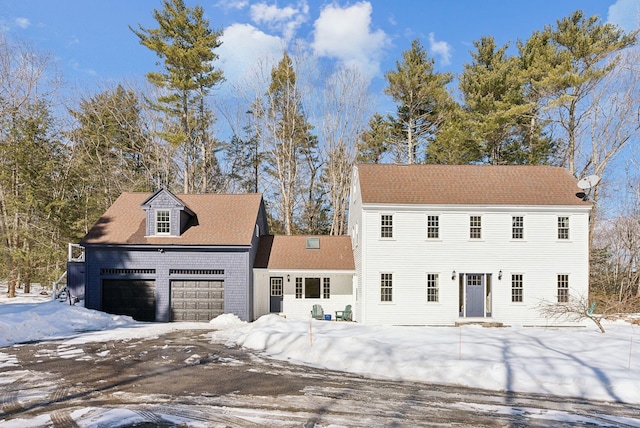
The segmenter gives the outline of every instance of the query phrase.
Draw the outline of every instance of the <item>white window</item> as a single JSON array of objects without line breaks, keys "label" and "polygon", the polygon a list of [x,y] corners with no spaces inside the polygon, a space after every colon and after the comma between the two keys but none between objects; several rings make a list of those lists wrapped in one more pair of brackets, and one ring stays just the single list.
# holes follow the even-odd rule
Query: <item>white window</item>
[{"label": "white window", "polygon": [[568,240],[569,238],[569,217],[558,217],[558,239],[563,240]]},{"label": "white window", "polygon": [[393,238],[393,215],[381,215],[381,235],[379,235],[383,238]]},{"label": "white window", "polygon": [[381,286],[381,302],[392,302],[393,292],[393,273],[382,273],[380,282]]},{"label": "white window", "polygon": [[439,216],[437,215],[428,215],[427,218],[427,238],[432,239],[438,239],[439,237]]},{"label": "white window", "polygon": [[524,217],[522,216],[513,216],[512,219],[512,239],[524,239]]},{"label": "white window", "polygon": [[565,274],[558,274],[557,277],[557,297],[558,303],[569,303],[569,275]]},{"label": "white window", "polygon": [[156,210],[156,234],[161,235],[166,235],[170,234],[170,210]]},{"label": "white window", "polygon": [[427,274],[427,302],[439,302],[438,289],[438,274]]},{"label": "white window", "polygon": [[323,298],[325,299],[329,299],[330,297],[330,278],[326,277],[327,278],[323,278]]},{"label": "white window", "polygon": [[481,230],[482,232],[482,217],[480,216],[470,216],[470,238],[473,239],[481,239],[482,235]]},{"label": "white window", "polygon": [[519,303],[523,302],[523,274],[513,274],[511,277],[511,294],[512,302],[519,302]]},{"label": "white window", "polygon": [[295,280],[295,298],[300,300],[303,296],[303,279],[300,277],[296,277]]}]

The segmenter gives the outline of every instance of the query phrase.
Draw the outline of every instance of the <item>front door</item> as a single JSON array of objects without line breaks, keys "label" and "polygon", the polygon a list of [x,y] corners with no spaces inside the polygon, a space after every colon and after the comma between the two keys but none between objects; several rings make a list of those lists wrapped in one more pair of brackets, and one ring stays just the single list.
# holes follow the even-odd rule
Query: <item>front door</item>
[{"label": "front door", "polygon": [[484,306],[485,291],[484,276],[483,274],[466,274],[466,317],[484,317],[485,313]]},{"label": "front door", "polygon": [[283,291],[283,277],[270,277],[270,313],[282,313]]}]

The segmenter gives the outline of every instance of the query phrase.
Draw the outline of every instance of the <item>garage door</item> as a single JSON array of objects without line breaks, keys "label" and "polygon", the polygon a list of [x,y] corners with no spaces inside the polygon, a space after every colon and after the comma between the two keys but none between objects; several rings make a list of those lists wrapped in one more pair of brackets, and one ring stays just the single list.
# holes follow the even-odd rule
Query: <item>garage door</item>
[{"label": "garage door", "polygon": [[155,321],[155,281],[151,280],[102,280],[102,305],[103,311],[114,314],[124,315],[128,315],[139,321]]},{"label": "garage door", "polygon": [[171,281],[171,321],[202,321],[207,322],[216,317],[224,313],[224,281]]}]

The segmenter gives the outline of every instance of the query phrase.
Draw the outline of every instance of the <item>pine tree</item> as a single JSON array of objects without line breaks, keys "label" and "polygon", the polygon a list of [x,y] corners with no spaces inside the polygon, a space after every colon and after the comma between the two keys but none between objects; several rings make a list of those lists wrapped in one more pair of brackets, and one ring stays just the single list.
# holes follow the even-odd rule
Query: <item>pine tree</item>
[{"label": "pine tree", "polygon": [[140,43],[155,52],[163,61],[163,71],[151,72],[146,75],[150,82],[165,91],[154,106],[165,114],[168,120],[174,122],[167,124],[162,137],[182,150],[183,180],[183,192],[188,193],[196,190],[197,183],[200,191],[209,191],[213,186],[211,182],[219,172],[215,154],[220,144],[211,136],[211,128],[214,122],[213,114],[205,102],[210,90],[223,80],[222,71],[214,68],[213,63],[219,56],[213,51],[220,46],[221,31],[214,31],[209,28],[209,21],[205,19],[202,7],[187,8],[183,0],[163,0],[163,10],[154,10],[154,18],[159,23],[159,28],[149,29],[139,26],[138,30],[129,27],[140,38]]},{"label": "pine tree", "polygon": [[410,49],[402,53],[403,62],[396,61],[396,70],[385,73],[388,84],[384,91],[398,104],[397,112],[393,125],[395,144],[406,147],[406,161],[410,164],[418,162],[419,148],[435,138],[439,128],[444,120],[443,112],[451,101],[450,95],[447,91],[446,86],[453,78],[450,73],[439,73],[434,70],[434,61],[428,57],[425,50],[418,40],[414,40]]}]

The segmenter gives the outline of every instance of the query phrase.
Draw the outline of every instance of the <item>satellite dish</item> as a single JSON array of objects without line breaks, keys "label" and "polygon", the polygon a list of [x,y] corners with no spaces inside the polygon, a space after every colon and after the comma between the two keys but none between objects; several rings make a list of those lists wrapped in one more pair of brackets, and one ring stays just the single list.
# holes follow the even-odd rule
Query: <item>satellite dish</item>
[{"label": "satellite dish", "polygon": [[600,179],[600,177],[596,175],[590,175],[588,176],[583,178],[578,181],[577,186],[582,189],[589,189],[595,186],[599,183]]}]

